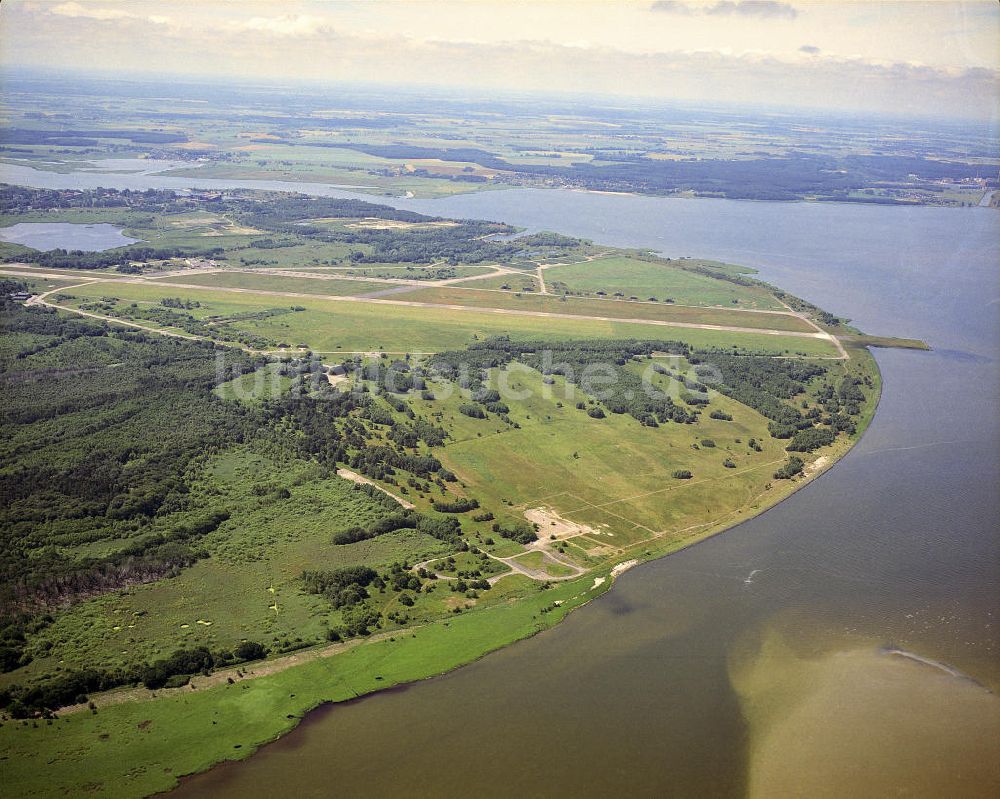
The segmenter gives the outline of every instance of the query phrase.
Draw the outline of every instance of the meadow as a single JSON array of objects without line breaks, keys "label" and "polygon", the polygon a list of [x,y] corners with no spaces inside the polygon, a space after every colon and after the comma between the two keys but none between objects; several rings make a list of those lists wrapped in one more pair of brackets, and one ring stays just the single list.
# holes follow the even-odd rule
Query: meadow
[{"label": "meadow", "polygon": [[572,610],[607,590],[609,582],[598,582],[591,575],[541,591],[536,588],[516,602],[505,602],[483,611],[453,616],[448,620],[352,646],[336,644],[318,657],[303,658],[291,668],[255,677],[253,665],[242,672],[248,680],[232,671],[232,681],[194,690],[187,688],[162,691],[155,701],[131,701],[101,705],[95,714],[84,710],[41,724],[7,722],[0,729],[0,748],[7,756],[3,769],[5,789],[23,798],[98,792],[113,799],[144,796],[170,789],[181,776],[201,771],[220,761],[248,757],[256,748],[295,727],[306,712],[324,703],[353,699],[378,690],[440,674],[559,622]]},{"label": "meadow", "polygon": [[[38,655],[16,679],[40,678],[58,668],[107,667],[123,662],[145,663],[179,649],[206,646],[214,650],[233,647],[245,640],[261,641],[275,652],[305,642],[311,645],[325,640],[329,630],[340,623],[340,616],[322,597],[302,591],[300,575],[306,569],[333,569],[363,564],[383,569],[398,561],[416,562],[451,551],[442,542],[414,531],[345,546],[333,545],[330,532],[376,518],[379,512],[352,484],[300,461],[275,459],[253,449],[237,448],[209,458],[192,483],[195,496],[210,496],[228,507],[231,518],[202,544],[210,554],[175,578],[142,585],[76,604],[32,641]],[[449,611],[429,596],[410,614],[420,618],[444,615]],[[273,495],[283,487],[289,490],[289,498],[277,502]],[[395,598],[390,594],[381,598],[387,612]],[[92,548],[65,554],[97,554]],[[267,486],[268,494],[254,493],[258,486]]]},{"label": "meadow", "polygon": [[684,305],[730,306],[768,310],[785,310],[767,291],[739,285],[692,272],[680,266],[716,269],[715,262],[684,260],[677,265],[625,257],[609,257],[581,263],[549,267],[544,271],[546,282],[555,291],[563,285],[567,291],[591,294],[603,292],[609,295],[619,292],[645,299],[652,296],[662,301],[669,299]]},{"label": "meadow", "polygon": [[[391,288],[391,284],[372,282],[361,280],[345,280],[332,276],[326,276],[311,278],[299,278],[281,275],[228,271],[186,275],[179,279],[184,284],[202,285],[207,287],[234,288],[296,294],[301,293],[323,295],[356,295]],[[171,283],[171,277],[156,279],[162,283]]]},{"label": "meadow", "polygon": [[593,338],[651,338],[686,341],[694,346],[728,348],[735,345],[749,351],[835,357],[836,350],[827,340],[756,333],[737,333],[626,322],[521,315],[474,308],[465,309],[416,307],[393,304],[391,300],[372,302],[321,299],[291,292],[272,295],[174,287],[158,282],[115,282],[107,281],[75,287],[68,293],[75,297],[93,299],[108,296],[116,297],[124,302],[157,303],[166,298],[181,297],[199,302],[201,307],[190,311],[195,317],[229,317],[242,312],[267,310],[276,306],[293,304],[305,307],[305,311],[291,315],[233,322],[237,328],[291,344],[306,343],[311,350],[323,353],[387,351],[394,352],[433,352],[462,346],[478,338],[507,334],[517,337]]},{"label": "meadow", "polygon": [[[732,421],[713,420],[705,412],[697,425],[670,424],[650,429],[628,415],[611,414],[597,420],[575,405],[588,397],[581,390],[558,377],[550,386],[537,371],[513,368],[501,377],[507,390],[526,397],[513,406],[510,415],[520,428],[499,430],[488,420],[469,419],[455,411],[462,398],[454,395],[442,404],[444,419],[455,426],[454,439],[443,447],[442,458],[485,507],[501,508],[514,519],[530,508],[547,507],[562,517],[593,528],[576,544],[604,555],[640,540],[677,535],[686,528],[696,529],[748,503],[762,493],[775,468],[784,460],[783,443],[768,436],[767,420],[758,413],[721,395],[714,396],[710,407],[732,414]],[[651,385],[677,397],[680,388],[664,375],[650,374]],[[694,472],[691,480],[676,480],[671,475],[680,468]],[[746,443],[754,437],[763,444],[761,453],[750,449]],[[702,448],[700,441],[713,440],[715,448]],[[722,465],[727,458],[736,463],[735,469]]]},{"label": "meadow", "polygon": [[593,299],[535,294],[528,292],[502,292],[477,290],[479,280],[463,286],[421,288],[395,295],[394,299],[443,304],[456,304],[477,307],[532,311],[556,314],[670,321],[693,324],[703,324],[809,333],[816,332],[814,328],[799,318],[786,313],[744,312],[728,308],[706,307],[614,299]]},{"label": "meadow", "polygon": [[506,274],[463,282],[457,285],[467,288],[483,290],[505,290],[515,292],[537,292],[541,288],[537,278],[533,271],[513,271]]},{"label": "meadow", "polygon": [[487,266],[445,266],[437,264],[425,265],[387,263],[379,265],[350,266],[344,265],[333,267],[296,267],[294,271],[312,274],[334,276],[339,274],[355,277],[362,277],[428,280],[428,276],[443,271],[453,274],[457,278],[474,277],[491,273],[495,269]]}]

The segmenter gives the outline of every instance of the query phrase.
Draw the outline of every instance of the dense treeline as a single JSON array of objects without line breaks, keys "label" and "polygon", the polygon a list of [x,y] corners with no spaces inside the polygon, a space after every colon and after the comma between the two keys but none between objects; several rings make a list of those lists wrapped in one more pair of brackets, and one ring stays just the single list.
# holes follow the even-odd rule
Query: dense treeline
[{"label": "dense treeline", "polygon": [[446,517],[433,516],[407,509],[379,519],[364,527],[355,526],[334,534],[333,544],[349,544],[405,529],[414,530],[424,533],[447,543],[455,544],[460,541],[461,529],[460,522],[452,516]]},{"label": "dense treeline", "polygon": [[[305,571],[302,576],[305,590],[310,593],[320,594],[329,600],[334,609],[340,609],[358,604],[369,596],[366,589],[370,585],[379,577],[373,568],[362,566],[354,566],[335,570],[321,571]],[[384,582],[380,581],[380,587],[384,587]]]},{"label": "dense treeline", "polygon": [[[26,638],[56,610],[81,598],[174,575],[206,555],[200,540],[227,522],[228,511],[203,498],[194,503],[191,490],[204,454],[259,440],[291,457],[313,460],[333,470],[342,462],[372,477],[395,481],[400,472],[443,486],[456,477],[418,447],[442,444],[446,432],[428,421],[385,412],[386,430],[369,417],[382,400],[371,393],[335,391],[310,359],[294,367],[298,380],[320,376],[317,386],[252,406],[222,400],[212,392],[219,383],[262,366],[264,362],[236,350],[106,326],[100,322],[63,316],[45,307],[26,307],[2,297],[0,332],[15,342],[0,354],[0,381],[6,398],[0,413],[5,434],[0,449],[0,667],[8,671],[26,663]],[[446,541],[457,542],[460,528],[454,519],[407,517],[406,524]],[[395,500],[369,486],[360,486],[390,520],[399,507]],[[106,556],[76,556],[66,550],[97,542],[108,542]]]},{"label": "dense treeline", "polygon": [[[500,401],[500,395],[494,391],[495,396],[475,391],[481,386],[485,371],[517,361],[538,370],[548,378],[559,375],[591,396],[598,396],[605,409],[612,413],[629,414],[645,425],[654,427],[666,422],[691,423],[697,419],[696,412],[675,401],[662,391],[648,391],[642,375],[627,365],[638,358],[660,352],[683,356],[690,355],[690,348],[682,342],[623,340],[536,341],[516,342],[507,337],[495,337],[470,345],[466,350],[441,353],[435,356],[431,366],[443,377],[464,381],[462,387],[473,391],[470,403],[463,404],[458,410],[467,415],[483,417],[491,404]],[[578,407],[597,419],[604,416],[582,402]]]},{"label": "dense treeline", "polygon": [[556,233],[548,231],[543,231],[538,233],[525,235],[517,238],[517,242],[524,246],[547,247],[575,247],[581,244],[581,240]]},{"label": "dense treeline", "polygon": [[775,479],[789,479],[803,472],[804,468],[804,462],[797,456],[790,456],[788,460],[773,475]]},{"label": "dense treeline", "polygon": [[[0,332],[30,335],[33,342],[19,351],[6,353],[0,377],[6,399],[0,417],[6,436],[0,451],[0,597],[5,614],[59,604],[78,596],[174,573],[201,556],[195,541],[223,521],[222,509],[192,508],[184,476],[189,464],[207,449],[244,440],[257,425],[252,413],[240,406],[224,403],[212,394],[219,368],[251,367],[251,358],[237,351],[217,352],[212,345],[150,336],[144,333],[107,328],[95,321],[63,318],[44,308],[28,308],[4,301]],[[79,560],[61,554],[52,544],[73,545],[109,537],[135,536],[148,528],[149,535],[105,557]],[[157,430],[170,430],[170,436],[148,434]]]},{"label": "dense treeline", "polygon": [[431,500],[434,510],[443,513],[449,513],[453,514],[464,513],[480,508],[478,499],[461,497],[448,501],[435,500],[432,496]]},{"label": "dense treeline", "polygon": [[827,373],[826,367],[812,362],[789,359],[733,355],[725,352],[706,351],[694,353],[692,362],[697,364],[695,370],[700,376],[715,376],[720,381],[712,384],[713,388],[756,410],[771,421],[771,434],[781,438],[791,437],[796,430],[813,425],[811,420],[805,419],[801,412],[786,401],[805,393],[808,382]]},{"label": "dense treeline", "polygon": [[50,268],[98,269],[113,268],[126,268],[133,262],[195,257],[210,258],[223,258],[225,251],[220,247],[204,247],[188,246],[166,247],[153,247],[137,245],[123,247],[97,252],[74,250],[69,251],[59,248],[47,251],[29,251],[17,254],[18,260]]},{"label": "dense treeline", "polygon": [[29,188],[10,184],[0,184],[0,213],[11,214],[32,211],[65,208],[125,208],[142,211],[190,210],[195,204],[191,198],[180,199],[175,192],[155,189],[141,190],[120,190],[99,188],[87,190]]},{"label": "dense treeline", "polygon": [[0,142],[7,144],[23,144],[57,146],[92,146],[98,144],[98,139],[124,139],[134,143],[155,144],[174,144],[188,141],[187,135],[183,133],[133,129],[49,130],[27,129],[4,127],[0,132]]},{"label": "dense treeline", "polygon": [[232,199],[229,207],[240,214],[243,220],[254,227],[298,235],[304,229],[316,233],[321,232],[324,228],[303,226],[298,223],[321,219],[342,219],[373,218],[413,223],[439,221],[440,217],[430,217],[415,212],[395,209],[390,206],[371,203],[359,200],[316,197],[294,194],[272,194],[265,203],[251,197]]},{"label": "dense treeline", "polygon": [[866,398],[859,377],[844,376],[836,388],[826,381],[814,392],[818,403],[810,408],[807,400],[800,403],[802,409],[795,407],[790,401],[806,394],[808,384],[828,376],[829,368],[814,362],[753,356],[737,356],[723,352],[705,351],[692,354],[691,361],[697,363],[696,372],[716,379],[712,387],[758,411],[770,420],[769,431],[774,438],[792,439],[786,449],[792,452],[809,452],[832,443],[840,431],[853,435],[858,428],[854,418],[859,416]]},{"label": "dense treeline", "polygon": [[178,687],[186,684],[191,676],[199,673],[207,674],[216,668],[231,666],[265,657],[268,651],[261,643],[245,640],[232,650],[213,652],[205,647],[178,650],[169,656],[150,663],[137,664],[110,669],[86,669],[70,671],[33,686],[14,686],[0,691],[0,707],[16,719],[23,719],[39,712],[46,714],[70,704],[81,704],[88,701],[88,694],[123,686],[140,684],[151,689]]},{"label": "dense treeline", "polygon": [[492,524],[492,530],[502,537],[524,545],[528,544],[537,540],[538,536],[535,527],[524,522],[515,522],[507,525],[496,523]]},{"label": "dense treeline", "polygon": [[[810,196],[840,200],[852,198],[849,192],[881,183],[908,184],[914,175],[926,180],[961,179],[980,176],[977,164],[912,156],[880,155],[854,155],[839,157],[802,153],[743,159],[653,159],[644,152],[583,148],[580,153],[592,156],[592,160],[580,160],[566,166],[512,163],[488,151],[470,147],[438,148],[399,144],[377,145],[351,143],[338,146],[389,159],[436,159],[454,162],[475,163],[507,174],[498,177],[517,180],[526,175],[536,179],[554,180],[591,189],[666,194],[681,191],[693,191],[701,195],[741,199],[792,200]],[[888,203],[900,202],[891,198],[872,196],[854,200]]]}]

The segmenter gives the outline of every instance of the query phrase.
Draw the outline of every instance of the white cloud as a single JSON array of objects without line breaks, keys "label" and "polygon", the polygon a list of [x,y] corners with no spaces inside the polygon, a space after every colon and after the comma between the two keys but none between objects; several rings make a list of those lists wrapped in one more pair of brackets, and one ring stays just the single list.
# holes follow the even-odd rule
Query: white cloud
[{"label": "white cloud", "polygon": [[150,22],[154,24],[169,24],[170,19],[161,15],[137,13],[119,8],[115,8],[90,4],[82,4],[78,2],[66,2],[48,9],[49,13],[58,16],[82,19],[89,19],[101,21],[124,20],[141,20]]},{"label": "white cloud", "polygon": [[798,15],[797,9],[791,4],[774,0],[722,0],[712,3],[685,2],[681,0],[658,0],[650,6],[651,11],[682,16],[693,16],[697,15],[767,19],[795,19]]},{"label": "white cloud", "polygon": [[291,14],[278,17],[254,17],[248,20],[235,24],[235,29],[270,33],[285,37],[306,36],[312,36],[333,30],[327,20],[316,16]]}]

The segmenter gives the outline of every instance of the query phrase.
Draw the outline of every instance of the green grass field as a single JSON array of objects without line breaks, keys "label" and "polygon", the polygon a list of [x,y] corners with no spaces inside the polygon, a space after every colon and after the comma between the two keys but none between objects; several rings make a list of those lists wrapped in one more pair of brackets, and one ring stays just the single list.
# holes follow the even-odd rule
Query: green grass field
[{"label": "green grass field", "polygon": [[248,757],[254,749],[296,726],[304,713],[324,702],[341,701],[399,684],[440,674],[559,622],[572,610],[608,589],[608,583],[595,587],[592,575],[582,579],[561,583],[546,591],[531,590],[519,602],[504,602],[482,611],[467,613],[352,648],[340,646],[332,657],[306,659],[298,666],[259,678],[197,690],[162,691],[158,700],[102,706],[96,714],[85,712],[67,715],[49,724],[5,723],[0,729],[0,748],[6,757],[3,768],[4,790],[21,798],[96,793],[111,798],[144,796],[171,788],[182,775],[200,771],[219,761]]},{"label": "green grass field", "polygon": [[312,294],[334,296],[345,296],[366,293],[392,287],[388,284],[358,280],[344,280],[326,276],[315,278],[300,278],[277,275],[229,271],[187,275],[180,278],[164,278],[159,281],[165,283],[174,281],[211,287],[254,289],[265,291]]},{"label": "green grass field", "polygon": [[413,291],[394,295],[394,299],[434,303],[467,305],[477,307],[535,311],[548,313],[633,319],[644,319],[801,332],[815,332],[813,328],[800,318],[786,313],[769,313],[644,302],[633,302],[611,299],[592,299],[511,292],[479,291],[478,280],[466,286],[417,288]]},{"label": "green grass field", "polygon": [[[102,270],[68,269],[32,266],[28,264],[12,263],[4,263],[0,265],[0,269],[6,269],[21,272],[36,272],[42,274],[62,275],[68,278],[79,277],[77,278],[99,277],[110,274],[119,277],[119,274],[111,270]],[[20,279],[19,276],[11,276],[11,279]]]},{"label": "green grass field", "polygon": [[252,372],[242,375],[220,385],[213,392],[222,399],[252,404],[276,397],[288,390],[292,383],[292,379],[280,374],[281,363],[270,363]]},{"label": "green grass field", "polygon": [[472,277],[492,272],[495,268],[487,266],[470,266],[460,265],[456,266],[435,264],[429,265],[407,264],[381,264],[358,266],[352,266],[346,264],[336,267],[319,267],[309,266],[298,268],[294,271],[330,276],[345,275],[360,277],[370,277],[404,279],[421,279],[421,276],[430,273],[435,273],[444,268],[454,273],[457,278]]},{"label": "green grass field", "polygon": [[[582,263],[547,268],[544,273],[547,284],[554,286],[561,282],[570,291],[593,293],[604,290],[609,296],[618,291],[644,299],[652,296],[660,300],[672,299],[679,304],[732,306],[735,299],[738,307],[769,310],[783,310],[782,306],[766,291],[742,286],[698,274],[670,265],[624,257],[610,257]],[[699,261],[685,261],[686,264],[697,265]]]},{"label": "green grass field", "polygon": [[[199,496],[224,497],[232,517],[203,544],[211,555],[172,579],[149,583],[79,603],[63,613],[36,641],[37,657],[16,679],[35,678],[60,667],[113,665],[118,662],[142,662],[164,656],[177,648],[204,645],[217,650],[250,638],[278,650],[286,641],[324,641],[327,630],[339,622],[339,616],[322,597],[304,593],[298,578],[305,569],[333,569],[362,563],[383,568],[398,560],[424,560],[449,551],[440,541],[412,531],[343,547],[331,542],[332,532],[376,517],[371,501],[344,479],[323,476],[315,467],[302,462],[278,463],[263,454],[238,448],[209,459],[196,483],[195,502]],[[410,615],[433,617],[447,612],[440,596],[423,599]],[[290,499],[274,500],[275,491],[288,487]],[[266,492],[258,497],[254,486],[266,486]],[[11,679],[4,674],[0,685]]]},{"label": "green grass field", "polygon": [[[777,465],[784,461],[784,443],[769,437],[765,417],[719,394],[712,401],[711,409],[725,410],[735,418],[730,422],[709,419],[706,411],[697,425],[668,424],[651,430],[629,416],[612,414],[595,420],[574,405],[586,395],[560,378],[548,387],[537,372],[515,369],[503,378],[511,390],[530,395],[512,407],[510,415],[521,427],[497,433],[497,421],[466,418],[456,410],[462,399],[456,395],[438,403],[443,420],[454,427],[454,440],[444,447],[443,458],[486,508],[511,506],[513,518],[529,507],[549,506],[566,518],[595,528],[591,540],[613,549],[662,533],[671,534],[689,526],[701,525],[742,506],[761,493]],[[670,477],[677,468],[694,472],[692,480],[680,481]],[[654,384],[669,392],[669,377],[654,375]],[[765,446],[762,453],[753,452],[746,444],[755,437]],[[699,447],[703,438],[716,441],[716,448]],[[737,464],[734,470],[722,466],[727,457]]]},{"label": "green grass field", "polygon": [[0,274],[0,280],[12,280],[22,284],[26,287],[26,290],[34,294],[42,293],[52,289],[67,286],[74,285],[76,281],[72,278],[68,276],[64,277],[29,277]]},{"label": "green grass field", "polygon": [[836,356],[833,344],[820,339],[681,328],[639,323],[498,314],[476,309],[462,310],[426,308],[370,302],[337,301],[307,297],[291,297],[286,300],[273,296],[202,289],[183,289],[155,283],[97,282],[72,289],[72,296],[91,298],[114,296],[130,302],[158,302],[163,298],[180,296],[200,301],[201,307],[190,312],[197,317],[224,316],[288,304],[302,305],[307,311],[285,316],[234,323],[237,327],[278,339],[306,343],[312,350],[327,353],[359,351],[433,352],[461,347],[478,338],[502,334],[523,338],[635,338],[685,341],[697,347],[731,347],[734,343],[749,350],[771,353],[801,353],[817,356]]},{"label": "green grass field", "polygon": [[558,578],[573,576],[574,570],[562,564],[556,562],[548,558],[540,551],[532,551],[516,557],[514,559],[518,564],[534,571],[539,571],[544,573],[551,577]]},{"label": "green grass field", "polygon": [[520,291],[539,291],[540,287],[536,277],[533,272],[519,272],[493,277],[466,281],[454,285],[458,287],[473,289],[492,289],[501,290],[503,286],[508,286],[512,293]]}]

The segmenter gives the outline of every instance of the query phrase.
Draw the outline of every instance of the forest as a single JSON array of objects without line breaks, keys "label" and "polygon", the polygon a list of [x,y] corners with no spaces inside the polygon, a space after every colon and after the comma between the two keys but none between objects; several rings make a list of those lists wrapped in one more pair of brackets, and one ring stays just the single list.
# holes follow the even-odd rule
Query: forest
[{"label": "forest", "polygon": [[[565,166],[514,163],[480,148],[440,148],[399,144],[378,145],[351,143],[334,145],[385,158],[398,159],[428,159],[475,164],[502,172],[541,178],[556,178],[572,185],[594,190],[627,191],[656,194],[691,191],[703,196],[722,196],[735,199],[794,200],[814,195],[824,199],[844,199],[850,191],[873,186],[889,186],[911,180],[914,175],[925,180],[959,180],[979,176],[980,170],[976,164],[914,156],[853,154],[842,158],[793,151],[779,157],[768,156],[742,159],[691,158],[664,160],[651,158],[644,152],[582,148],[581,155],[591,156],[593,160],[580,160]],[[854,199],[861,202],[899,203],[903,201],[874,196]]]},{"label": "forest", "polygon": [[[421,441],[442,442],[443,432],[425,421],[372,412],[384,406],[379,393],[334,391],[325,381],[257,405],[225,401],[212,391],[222,381],[264,364],[239,350],[112,327],[100,322],[63,316],[48,308],[20,305],[5,297],[20,284],[6,280],[0,304],[0,328],[5,344],[0,353],[0,380],[6,397],[1,419],[5,435],[0,458],[0,668],[8,672],[31,660],[25,649],[28,637],[53,622],[55,614],[80,600],[129,586],[173,577],[209,554],[201,542],[230,518],[226,505],[194,490],[207,454],[254,442],[281,457],[314,462],[331,474],[341,462],[392,483],[401,472],[442,485],[455,479],[435,458],[415,451]],[[66,676],[49,686],[13,690],[0,699],[27,707],[45,707],[90,690],[139,681],[157,685],[178,672],[169,662],[145,671]],[[415,529],[457,546],[461,526],[446,501],[441,514],[406,514],[398,528]],[[381,521],[363,535],[383,534],[393,528],[399,503],[368,485],[355,487]],[[314,372],[308,362],[286,365],[300,380]],[[211,663],[226,663],[226,653],[214,652]],[[170,435],[149,435],[150,431],[168,431]]]}]

